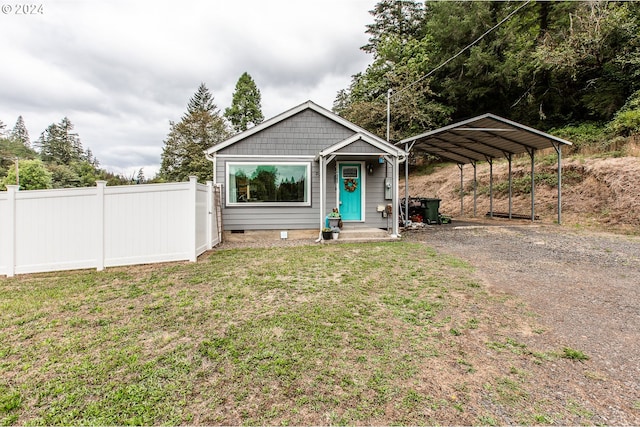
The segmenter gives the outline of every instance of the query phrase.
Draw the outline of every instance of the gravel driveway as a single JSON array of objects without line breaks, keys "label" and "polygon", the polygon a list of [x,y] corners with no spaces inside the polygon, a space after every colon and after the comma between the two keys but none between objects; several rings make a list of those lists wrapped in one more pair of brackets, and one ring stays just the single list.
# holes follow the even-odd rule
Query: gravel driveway
[{"label": "gravel driveway", "polygon": [[514,295],[527,304],[549,331],[541,337],[530,339],[553,340],[580,350],[590,357],[589,363],[596,367],[601,381],[585,381],[584,376],[571,379],[574,387],[582,387],[584,394],[595,400],[606,401],[606,416],[601,420],[608,424],[640,424],[640,238],[627,236],[572,230],[554,225],[511,224],[501,221],[491,221],[490,224],[455,222],[451,224],[406,231],[403,235],[404,240],[424,242],[442,252],[456,256],[467,261],[476,268],[476,274],[494,291]]}]

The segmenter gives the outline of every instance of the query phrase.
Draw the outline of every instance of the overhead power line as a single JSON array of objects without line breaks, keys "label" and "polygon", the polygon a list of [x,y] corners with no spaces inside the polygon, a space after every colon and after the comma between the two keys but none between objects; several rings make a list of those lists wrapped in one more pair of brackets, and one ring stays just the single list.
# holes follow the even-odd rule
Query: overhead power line
[{"label": "overhead power line", "polygon": [[394,93],[390,88],[387,92],[387,119],[386,140],[390,142],[390,112],[391,98],[404,92],[430,76],[438,70],[459,56],[464,52],[469,49],[483,39],[487,35],[493,31],[509,19],[533,0],[527,0],[527,1],[510,13],[503,19],[484,33],[471,43],[463,48],[457,53],[417,80]]},{"label": "overhead power line", "polygon": [[466,46],[453,56],[448,59],[429,72],[412,83],[406,86],[398,91],[394,92],[391,96],[397,95],[409,89],[418,83],[427,78],[435,72],[459,56],[464,52],[472,47],[480,41],[487,35],[493,31],[501,25],[508,20],[520,10],[533,0],[528,0],[520,6],[509,14],[503,19],[491,28],[484,33],[471,43]]}]

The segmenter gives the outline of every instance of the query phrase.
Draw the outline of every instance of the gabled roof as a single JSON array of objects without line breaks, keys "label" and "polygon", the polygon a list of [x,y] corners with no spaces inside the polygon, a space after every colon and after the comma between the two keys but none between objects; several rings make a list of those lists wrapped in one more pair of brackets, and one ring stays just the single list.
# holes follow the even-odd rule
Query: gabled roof
[{"label": "gabled roof", "polygon": [[318,153],[317,157],[326,156],[334,153],[357,141],[361,140],[389,155],[400,157],[406,156],[406,152],[403,150],[385,141],[380,141],[380,138],[373,138],[362,133],[357,133],[352,136],[333,145],[325,149]]},{"label": "gabled roof", "polygon": [[571,145],[571,142],[507,119],[488,113],[482,115],[409,138],[400,141],[395,145],[408,144],[410,147],[461,164],[471,163],[516,154],[524,153],[556,146]]},{"label": "gabled roof", "polygon": [[400,154],[404,153],[404,151],[362,128],[332,112],[318,105],[311,101],[307,101],[257,125],[205,150],[205,154],[209,155],[219,151],[283,121],[305,110],[310,109],[335,122],[340,124],[356,133],[361,135],[362,139],[377,146],[387,146],[385,151],[391,150]]}]

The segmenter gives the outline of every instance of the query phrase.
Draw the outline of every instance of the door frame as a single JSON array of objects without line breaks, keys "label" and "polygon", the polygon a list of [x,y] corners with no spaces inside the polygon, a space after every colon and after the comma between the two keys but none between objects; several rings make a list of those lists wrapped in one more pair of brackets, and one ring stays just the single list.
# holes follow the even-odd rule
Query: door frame
[{"label": "door frame", "polygon": [[363,161],[353,161],[344,160],[340,161],[336,161],[336,205],[340,210],[340,186],[342,182],[341,173],[341,165],[360,165],[360,196],[361,210],[360,220],[343,220],[343,222],[357,223],[361,223],[365,222],[366,191],[366,163]]}]

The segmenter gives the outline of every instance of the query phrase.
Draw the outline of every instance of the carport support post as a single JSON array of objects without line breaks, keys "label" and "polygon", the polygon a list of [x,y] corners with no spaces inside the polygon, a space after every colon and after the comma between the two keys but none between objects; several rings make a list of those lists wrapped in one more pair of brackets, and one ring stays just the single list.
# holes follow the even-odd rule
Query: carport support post
[{"label": "carport support post", "polygon": [[529,153],[531,160],[531,221],[533,222],[535,219],[535,176],[534,172],[535,168],[535,149],[531,149]]},{"label": "carport support post", "polygon": [[558,196],[557,194],[558,202],[557,209],[558,213],[557,220],[559,226],[561,224],[562,214],[562,190],[561,192],[562,184],[562,156],[561,145],[552,141],[552,144],[557,153],[557,170],[558,192]]},{"label": "carport support post", "polygon": [[458,166],[460,170],[460,214],[461,218],[464,214],[463,207],[463,198],[464,194],[463,185],[464,182],[463,177],[463,164],[458,164]]},{"label": "carport support post", "polygon": [[508,209],[509,213],[509,219],[512,219],[512,155],[510,152],[507,157],[508,159],[508,183],[509,205]]},{"label": "carport support post", "polygon": [[477,213],[477,163],[473,161],[472,165],[474,170],[474,178],[473,189],[474,201],[473,216],[476,217]]},{"label": "carport support post", "polygon": [[408,214],[409,192],[409,150],[408,143],[405,143],[405,152],[407,153],[407,157],[405,159],[405,197],[404,218],[403,217],[404,222],[403,225],[406,227],[408,223]]},{"label": "carport support post", "polygon": [[489,214],[490,218],[493,218],[493,160],[494,159],[490,158],[486,160],[489,162],[490,170],[489,191],[490,201]]}]

